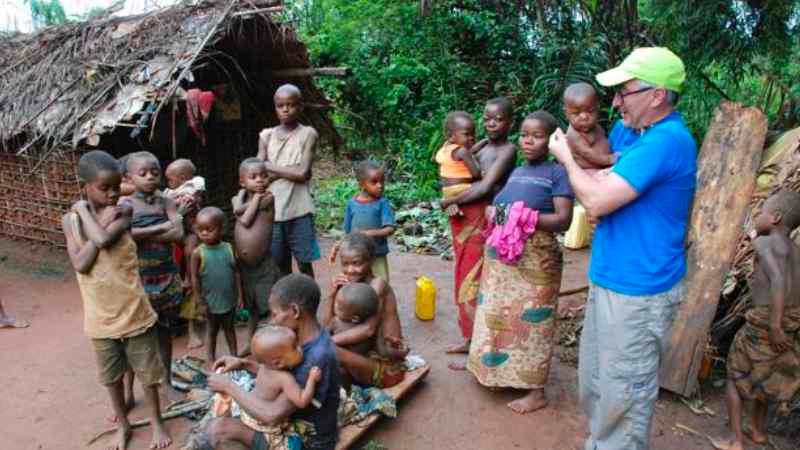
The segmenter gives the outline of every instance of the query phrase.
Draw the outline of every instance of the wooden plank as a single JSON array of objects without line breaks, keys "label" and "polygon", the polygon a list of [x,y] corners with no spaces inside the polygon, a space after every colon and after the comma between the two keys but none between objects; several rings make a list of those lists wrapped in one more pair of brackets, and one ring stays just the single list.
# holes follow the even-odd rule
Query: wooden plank
[{"label": "wooden plank", "polygon": [[676,316],[669,348],[662,361],[660,380],[662,388],[687,396],[693,394],[697,386],[697,376],[708,339],[708,333],[715,314],[723,282],[730,268],[756,181],[756,174],[759,166],[767,129],[767,119],[761,111],[755,108],[746,108],[732,102],[722,102],[718,108],[706,134],[698,161],[697,186],[690,223],[687,247],[687,294]]},{"label": "wooden plank", "polygon": [[[373,414],[359,422],[347,426],[341,429],[339,441],[335,450],[346,450],[356,443],[360,437],[364,435],[382,416],[377,414]],[[383,390],[397,402],[401,399],[412,389],[416,386],[427,376],[430,371],[430,366],[427,365],[407,373],[403,381],[397,385],[389,388]]]}]

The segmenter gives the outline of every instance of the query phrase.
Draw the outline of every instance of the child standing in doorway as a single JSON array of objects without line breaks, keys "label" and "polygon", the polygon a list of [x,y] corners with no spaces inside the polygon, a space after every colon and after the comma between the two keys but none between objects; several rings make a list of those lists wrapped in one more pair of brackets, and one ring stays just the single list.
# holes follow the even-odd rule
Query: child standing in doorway
[{"label": "child standing in doorway", "polygon": [[184,217],[184,237],[181,245],[175,245],[175,260],[179,267],[186,297],[180,309],[180,316],[189,321],[189,341],[186,347],[190,350],[203,346],[203,316],[199,310],[199,293],[192,290],[191,272],[189,269],[191,256],[199,241],[194,230],[196,216],[202,205],[202,197],[206,189],[204,177],[196,176],[196,166],[188,159],[177,159],[168,165],[164,172],[167,184],[164,195],[173,200]]},{"label": "child standing in doorway", "polygon": [[272,239],[272,257],[284,276],[292,272],[292,256],[297,262],[300,272],[314,277],[312,262],[320,258],[320,253],[316,238],[313,215],[314,206],[310,191],[311,167],[316,147],[318,134],[314,128],[300,124],[298,120],[303,108],[303,99],[299,88],[291,84],[284,84],[278,88],[274,96],[274,103],[280,126],[263,130],[259,135],[259,148],[257,157],[263,161],[270,177],[277,178],[270,184],[269,189],[275,200],[275,224]]}]

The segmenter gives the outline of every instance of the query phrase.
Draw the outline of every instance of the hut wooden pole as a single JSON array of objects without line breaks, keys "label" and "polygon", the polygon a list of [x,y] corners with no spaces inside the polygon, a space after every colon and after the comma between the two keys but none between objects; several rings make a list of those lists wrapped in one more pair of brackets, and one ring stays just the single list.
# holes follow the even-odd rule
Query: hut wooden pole
[{"label": "hut wooden pole", "polygon": [[172,149],[172,157],[174,161],[177,158],[176,141],[176,119],[177,103],[177,99],[172,98],[172,115],[171,119]]}]

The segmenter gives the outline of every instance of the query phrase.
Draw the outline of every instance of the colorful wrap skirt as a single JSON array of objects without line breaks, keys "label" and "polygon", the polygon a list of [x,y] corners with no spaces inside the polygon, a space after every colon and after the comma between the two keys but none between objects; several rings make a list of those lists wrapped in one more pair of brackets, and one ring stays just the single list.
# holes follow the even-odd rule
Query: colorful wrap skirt
[{"label": "colorful wrap skirt", "polygon": [[537,231],[526,241],[522,255],[516,264],[510,265],[499,261],[491,247],[487,247],[471,345],[466,367],[483,386],[528,389],[543,388],[548,379],[553,352],[558,294],[560,287],[563,263],[561,249],[553,233]]}]

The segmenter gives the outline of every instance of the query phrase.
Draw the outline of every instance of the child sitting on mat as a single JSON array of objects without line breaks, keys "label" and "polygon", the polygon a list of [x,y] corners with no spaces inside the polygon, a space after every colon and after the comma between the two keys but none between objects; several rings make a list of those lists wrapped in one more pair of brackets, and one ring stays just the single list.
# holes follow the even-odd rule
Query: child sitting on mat
[{"label": "child sitting on mat", "polygon": [[[319,404],[314,398],[316,386],[322,379],[321,369],[312,366],[304,387],[300,386],[290,371],[303,363],[304,356],[302,346],[298,343],[296,334],[290,328],[268,325],[259,329],[252,340],[251,347],[255,358],[259,361],[264,361],[258,369],[257,388],[265,400],[272,401],[283,395],[296,407],[301,409],[313,404],[319,408]],[[269,450],[292,450],[299,449],[305,436],[313,432],[313,425],[306,421],[290,420],[278,425],[265,425],[250,415],[245,408],[240,408],[240,417],[243,423],[254,431],[262,433]],[[216,394],[212,410],[215,417],[230,416],[232,401],[231,397],[224,394]]]},{"label": "child sitting on mat", "polygon": [[[371,317],[347,330],[341,330],[331,338],[337,346],[337,354],[343,371],[352,382],[364,386],[372,385],[383,388],[395,385],[402,381],[404,377],[403,363],[409,350],[403,341],[402,331],[398,313],[396,296],[390,285],[383,279],[374,275],[371,270],[374,251],[373,239],[357,232],[347,236],[341,246],[339,256],[343,272],[334,278],[330,294],[323,307],[322,324],[330,324],[335,315],[337,292],[345,286],[352,283],[366,283],[376,292],[378,299],[378,312]],[[349,346],[369,340],[374,339],[374,351],[370,351],[367,356],[348,350]]]}]

